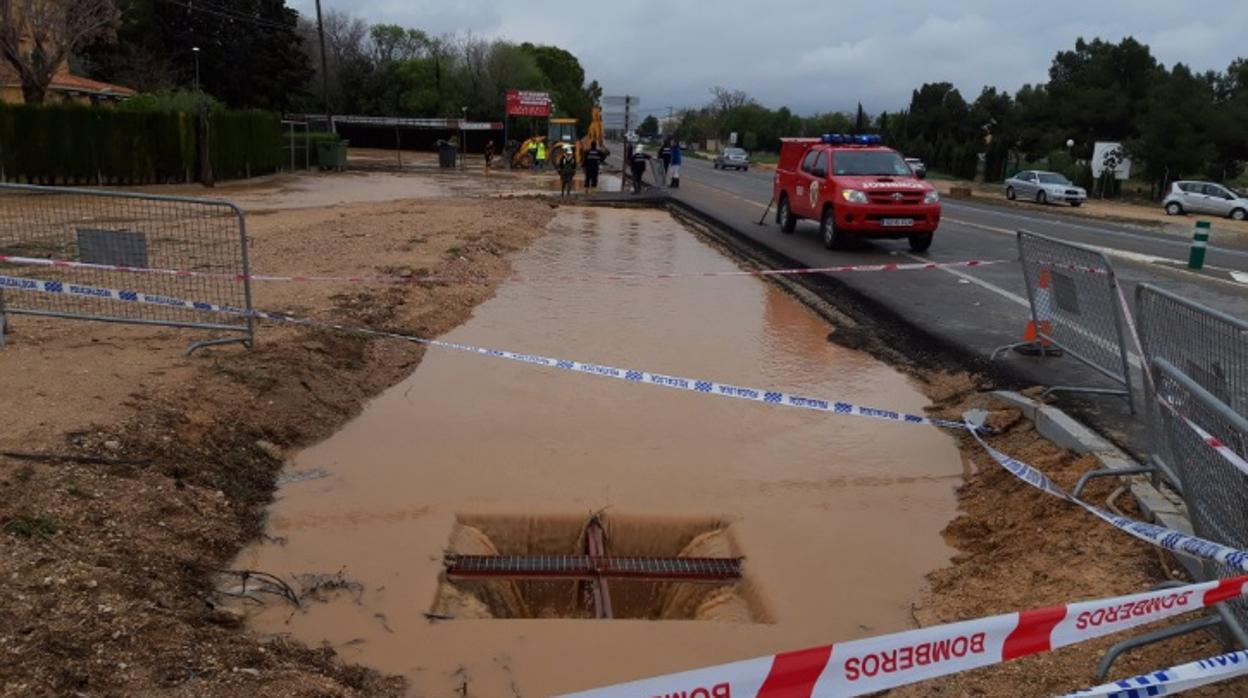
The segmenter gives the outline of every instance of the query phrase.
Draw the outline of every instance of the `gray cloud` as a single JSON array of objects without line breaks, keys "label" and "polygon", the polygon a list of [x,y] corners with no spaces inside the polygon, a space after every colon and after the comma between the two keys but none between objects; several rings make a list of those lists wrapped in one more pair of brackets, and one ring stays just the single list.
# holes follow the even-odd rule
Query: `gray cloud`
[{"label": "gray cloud", "polygon": [[[791,0],[705,2],[650,0],[601,4],[551,3],[545,0],[322,0],[325,6],[347,11],[373,22],[393,22],[435,33],[461,32],[562,46],[579,56],[590,78],[599,80],[609,94],[640,94],[645,109],[702,105],[714,84],[744,90],[769,106],[787,105],[800,113],[852,109],[859,100],[871,112],[904,108],[913,88],[926,81],[950,80],[971,100],[985,84],[1013,91],[1025,83],[1044,82],[1054,52],[1071,47],[1079,36],[1116,41],[1129,34],[1151,46],[1155,56],[1168,65],[1183,61],[1198,70],[1223,69],[1243,51],[1242,30],[1248,23],[1248,2],[1219,3],[1211,14],[1168,0],[1051,0],[1025,5],[988,0],[933,3],[916,0],[837,1]],[[313,0],[292,0],[292,6],[311,15]]]}]

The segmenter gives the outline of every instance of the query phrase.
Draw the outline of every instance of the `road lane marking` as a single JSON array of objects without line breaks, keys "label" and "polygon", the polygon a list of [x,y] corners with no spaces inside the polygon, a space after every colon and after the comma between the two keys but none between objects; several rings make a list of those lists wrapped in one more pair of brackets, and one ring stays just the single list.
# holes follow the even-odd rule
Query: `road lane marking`
[{"label": "road lane marking", "polygon": [[767,208],[767,204],[762,204],[756,201],[737,194],[729,190],[720,187],[695,180],[689,178],[689,182],[709,189],[713,189],[726,195],[740,200],[760,208]]},{"label": "road lane marking", "polygon": [[[972,284],[979,286],[1016,304],[1031,309],[1028,300],[1008,290],[958,270],[949,268],[940,269]],[[926,262],[931,260],[909,253],[901,253],[905,256],[917,261]]]},{"label": "road lane marking", "polygon": [[[1153,237],[1107,227],[1097,227],[1039,216],[1030,216],[1003,212],[991,210],[985,207],[947,202],[950,207],[954,209],[960,208],[985,214],[1008,218],[1012,218],[1041,224],[1078,229],[1093,232],[1098,234],[1128,238],[1137,242],[1154,243],[1174,247],[1187,248],[1190,244],[1187,240]],[[1248,257],[1248,252],[1224,247],[1216,247],[1218,252],[1237,257]]]},{"label": "road lane marking", "polygon": [[[940,270],[951,274],[970,283],[979,286],[1028,309],[1029,314],[1032,308],[1028,300],[1012,292],[966,273],[952,268],[941,268]],[[1066,325],[1072,330],[1104,348],[1115,350],[1118,348],[1112,346],[1104,339],[1073,325]],[[1136,354],[1128,352],[1128,360],[1132,367],[1138,369],[1142,368],[1142,362]],[[910,253],[902,253],[906,256],[918,261],[929,261]]]},{"label": "road lane marking", "polygon": [[[1098,252],[1108,257],[1116,258],[1158,268],[1180,275],[1218,284],[1227,285],[1237,288],[1248,283],[1248,273],[1206,264],[1205,269],[1227,274],[1231,278],[1227,279],[1194,272],[1174,265],[1186,265],[1186,260],[1170,258],[1090,244],[1065,241],[1058,238],[1061,242]],[[979,229],[1012,237],[1017,237],[1017,231],[946,217],[943,222]]]}]

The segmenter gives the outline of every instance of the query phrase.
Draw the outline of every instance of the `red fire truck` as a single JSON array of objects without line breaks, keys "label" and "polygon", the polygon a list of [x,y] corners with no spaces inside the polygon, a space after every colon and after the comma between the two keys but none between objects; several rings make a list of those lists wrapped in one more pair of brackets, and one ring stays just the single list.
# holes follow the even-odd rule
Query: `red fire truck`
[{"label": "red fire truck", "polygon": [[867,135],[833,135],[816,138],[782,138],[782,146],[773,186],[773,196],[777,206],[776,221],[787,234],[793,232],[799,218],[819,221],[822,240],[829,249],[845,248],[860,237],[883,239],[908,239],[911,251],[922,252],[929,248],[941,216],[940,198],[935,188],[915,175],[900,153],[883,146],[879,136]]}]

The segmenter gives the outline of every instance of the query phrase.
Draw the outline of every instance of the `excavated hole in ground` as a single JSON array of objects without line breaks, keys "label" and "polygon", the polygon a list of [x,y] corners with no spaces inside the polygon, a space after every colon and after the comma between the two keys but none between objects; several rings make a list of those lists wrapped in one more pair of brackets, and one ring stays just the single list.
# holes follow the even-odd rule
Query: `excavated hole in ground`
[{"label": "excavated hole in ground", "polygon": [[[496,581],[448,580],[443,572],[431,613],[437,616],[458,619],[595,619],[595,612],[590,581],[500,580]],[[756,583],[746,571],[737,583],[698,583],[609,580],[614,619],[717,621],[743,623],[773,623]],[[580,555],[586,551],[588,516],[581,514],[535,516],[458,514],[446,551],[460,555]],[[727,521],[718,518],[629,516],[601,514],[597,518],[604,527],[607,553],[619,557],[694,557],[733,558],[744,557]]]}]

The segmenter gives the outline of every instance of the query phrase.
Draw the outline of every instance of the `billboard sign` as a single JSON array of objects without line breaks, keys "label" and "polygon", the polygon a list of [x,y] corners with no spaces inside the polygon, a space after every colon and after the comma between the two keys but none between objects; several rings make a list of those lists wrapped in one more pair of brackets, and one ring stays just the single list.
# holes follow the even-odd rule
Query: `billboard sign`
[{"label": "billboard sign", "polygon": [[549,93],[543,92],[520,90],[507,90],[506,95],[506,116],[543,117],[549,117],[551,113],[551,101]]},{"label": "billboard sign", "polygon": [[1094,153],[1090,164],[1094,178],[1101,178],[1106,172],[1119,180],[1129,179],[1132,163],[1125,150],[1120,143],[1110,142],[1095,142],[1094,147]]}]

